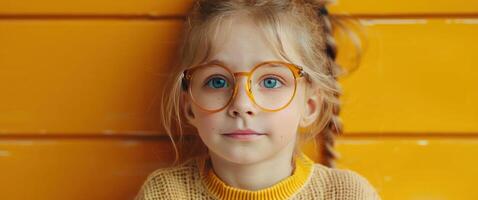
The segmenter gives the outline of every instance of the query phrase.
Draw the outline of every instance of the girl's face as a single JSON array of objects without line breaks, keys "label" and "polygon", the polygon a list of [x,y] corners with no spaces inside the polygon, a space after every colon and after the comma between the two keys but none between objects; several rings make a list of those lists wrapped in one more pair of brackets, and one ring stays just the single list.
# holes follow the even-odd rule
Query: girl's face
[{"label": "girl's face", "polygon": [[[247,77],[239,76],[236,80],[238,89],[235,97],[229,105],[219,112],[212,113],[202,110],[191,102],[190,97],[186,97],[185,113],[192,113],[193,115],[186,114],[190,123],[197,128],[200,137],[209,149],[209,153],[228,161],[239,164],[249,164],[270,158],[279,154],[290,156],[293,152],[298,128],[304,108],[304,91],[305,83],[304,79],[298,79],[297,90],[295,96],[287,107],[277,112],[265,112],[252,102],[245,90]],[[242,72],[249,71],[258,63],[274,60],[288,62],[276,53],[267,42],[263,35],[251,19],[246,17],[236,17],[231,23],[231,29],[224,31],[220,31],[216,41],[213,41],[213,49],[211,56],[206,62],[213,60],[218,60],[224,63],[233,72]],[[263,134],[247,140],[230,137],[222,134],[249,129]],[[285,50],[295,64],[302,65],[297,55],[293,50],[289,41],[283,40]]]}]

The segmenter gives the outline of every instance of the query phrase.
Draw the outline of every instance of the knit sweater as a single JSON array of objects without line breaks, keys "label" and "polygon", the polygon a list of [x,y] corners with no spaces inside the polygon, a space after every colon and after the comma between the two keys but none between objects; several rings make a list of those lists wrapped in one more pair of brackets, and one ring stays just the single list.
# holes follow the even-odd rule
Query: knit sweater
[{"label": "knit sweater", "polygon": [[194,159],[184,163],[176,167],[164,168],[159,169],[149,174],[136,197],[135,200],[189,199],[211,200],[216,199],[271,199],[276,200],[285,199],[302,200],[318,199],[361,200],[365,199],[369,200],[380,200],[379,196],[373,187],[364,177],[353,171],[349,170],[329,168],[319,163],[315,163],[303,153],[294,160],[296,160],[292,175],[284,179],[270,187],[255,191],[251,191],[232,187],[223,182],[212,170],[210,159]]}]

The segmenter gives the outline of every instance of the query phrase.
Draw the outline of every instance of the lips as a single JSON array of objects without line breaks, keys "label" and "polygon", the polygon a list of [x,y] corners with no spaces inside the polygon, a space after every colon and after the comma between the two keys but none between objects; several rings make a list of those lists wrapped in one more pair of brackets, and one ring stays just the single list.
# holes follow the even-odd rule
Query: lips
[{"label": "lips", "polygon": [[234,131],[222,134],[223,136],[227,138],[235,141],[246,142],[250,142],[258,140],[264,135],[266,135],[266,133],[264,133],[258,132],[250,129],[247,129],[243,130],[234,130]]},{"label": "lips", "polygon": [[265,133],[260,133],[255,131],[251,129],[247,129],[243,130],[236,130],[232,132],[221,134],[224,135],[265,135]]}]

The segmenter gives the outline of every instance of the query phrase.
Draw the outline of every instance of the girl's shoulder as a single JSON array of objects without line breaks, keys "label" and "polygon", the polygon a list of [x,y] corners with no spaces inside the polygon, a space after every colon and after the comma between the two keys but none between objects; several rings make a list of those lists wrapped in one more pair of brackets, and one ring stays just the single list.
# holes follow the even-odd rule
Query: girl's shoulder
[{"label": "girl's shoulder", "polygon": [[190,198],[183,195],[195,195],[190,192],[197,189],[198,185],[199,177],[198,173],[197,164],[195,160],[189,160],[179,165],[170,167],[165,167],[157,169],[150,173],[142,185],[139,192],[134,200],[149,200],[179,198],[179,199],[184,198]]},{"label": "girl's shoulder", "polygon": [[313,173],[311,177],[311,181],[310,185],[314,188],[318,189],[323,191],[315,191],[321,194],[327,199],[371,199],[376,200],[380,199],[379,195],[375,189],[367,179],[358,173],[354,171],[348,169],[344,169],[330,168],[319,163],[315,163]]},{"label": "girl's shoulder", "polygon": [[185,162],[176,166],[165,167],[159,168],[155,170],[148,175],[146,179],[147,181],[156,180],[166,180],[170,179],[170,181],[175,181],[177,177],[187,176],[191,176],[196,170],[197,169],[195,160],[189,160]]}]

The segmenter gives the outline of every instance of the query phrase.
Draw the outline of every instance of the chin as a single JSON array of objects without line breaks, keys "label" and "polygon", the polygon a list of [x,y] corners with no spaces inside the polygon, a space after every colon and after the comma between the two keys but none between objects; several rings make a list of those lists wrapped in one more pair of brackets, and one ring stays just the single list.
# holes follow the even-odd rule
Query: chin
[{"label": "chin", "polygon": [[247,152],[240,151],[242,152],[231,152],[223,153],[219,156],[223,159],[228,161],[229,162],[237,164],[244,165],[253,164],[262,161],[266,159],[266,155],[260,154],[259,154],[256,152]]}]

